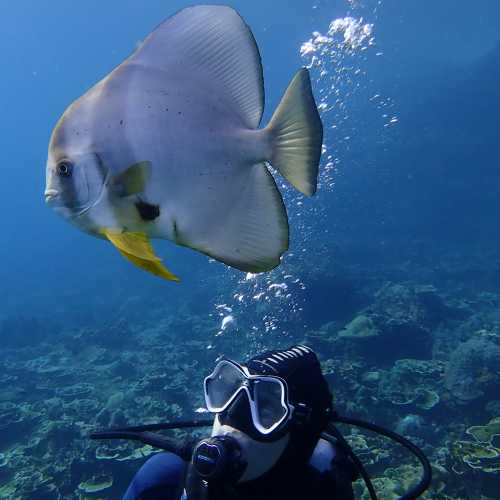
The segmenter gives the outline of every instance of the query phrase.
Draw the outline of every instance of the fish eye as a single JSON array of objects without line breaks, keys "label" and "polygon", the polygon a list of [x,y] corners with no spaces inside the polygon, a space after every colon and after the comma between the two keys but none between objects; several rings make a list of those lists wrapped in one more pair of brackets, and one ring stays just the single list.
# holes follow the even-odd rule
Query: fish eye
[{"label": "fish eye", "polygon": [[67,177],[71,176],[72,170],[72,164],[67,161],[62,161],[57,165],[56,170],[57,174],[62,177]]}]

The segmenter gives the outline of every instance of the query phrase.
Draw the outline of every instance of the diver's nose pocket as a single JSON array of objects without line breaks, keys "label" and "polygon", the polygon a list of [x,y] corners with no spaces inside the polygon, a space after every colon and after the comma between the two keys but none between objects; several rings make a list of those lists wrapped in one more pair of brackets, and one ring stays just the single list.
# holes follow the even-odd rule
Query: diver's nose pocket
[{"label": "diver's nose pocket", "polygon": [[228,407],[220,416],[221,423],[230,423],[230,425],[244,432],[252,423],[252,418],[249,399],[247,392],[241,389],[239,393]]}]

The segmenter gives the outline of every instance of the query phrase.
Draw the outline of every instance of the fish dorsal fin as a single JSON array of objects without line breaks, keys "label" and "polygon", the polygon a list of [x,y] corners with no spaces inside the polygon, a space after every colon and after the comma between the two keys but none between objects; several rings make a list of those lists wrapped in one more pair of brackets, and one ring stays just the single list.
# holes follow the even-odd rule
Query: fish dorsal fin
[{"label": "fish dorsal fin", "polygon": [[239,115],[245,125],[250,128],[257,128],[261,120],[264,104],[264,90],[262,68],[260,56],[255,40],[249,28],[235,10],[227,6],[201,5],[183,9],[157,27],[146,39],[129,61],[149,68],[153,67],[165,71],[165,77],[185,78],[200,83],[200,91],[216,91],[218,97],[225,100],[231,110]]},{"label": "fish dorsal fin", "polygon": [[119,232],[108,230],[103,230],[102,233],[119,251],[124,257],[138,267],[146,271],[170,281],[180,281],[178,277],[169,271],[162,263],[161,259],[155,255],[155,254],[148,237],[144,233]]}]

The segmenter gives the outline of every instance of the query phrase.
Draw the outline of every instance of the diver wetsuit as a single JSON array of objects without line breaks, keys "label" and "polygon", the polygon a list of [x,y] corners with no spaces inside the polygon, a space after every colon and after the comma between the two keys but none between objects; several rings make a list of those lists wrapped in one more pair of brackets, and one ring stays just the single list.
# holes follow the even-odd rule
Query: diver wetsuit
[{"label": "diver wetsuit", "polygon": [[[250,481],[237,486],[233,492],[238,496],[232,496],[228,493],[220,492],[213,500],[237,499],[242,500],[261,498],[276,500],[312,499],[317,500],[326,499],[353,500],[353,495],[351,483],[355,474],[352,465],[341,451],[333,447],[325,441],[320,440],[308,465],[299,467],[292,464],[280,464],[279,469],[268,474],[269,478],[264,477],[256,481]],[[122,500],[177,500],[186,498],[182,493],[187,464],[177,456],[171,453],[159,453],[148,460],[137,472]]]}]

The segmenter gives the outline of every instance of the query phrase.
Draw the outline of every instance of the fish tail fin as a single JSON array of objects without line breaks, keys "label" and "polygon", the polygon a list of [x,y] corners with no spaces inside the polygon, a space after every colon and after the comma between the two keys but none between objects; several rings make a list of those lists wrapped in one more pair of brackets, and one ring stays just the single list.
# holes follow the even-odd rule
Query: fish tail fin
[{"label": "fish tail fin", "polygon": [[267,128],[271,136],[272,149],[270,163],[298,190],[309,197],[316,192],[319,161],[321,154],[323,135],[323,127],[312,92],[309,71],[305,68],[301,68],[294,77],[287,89]]}]

